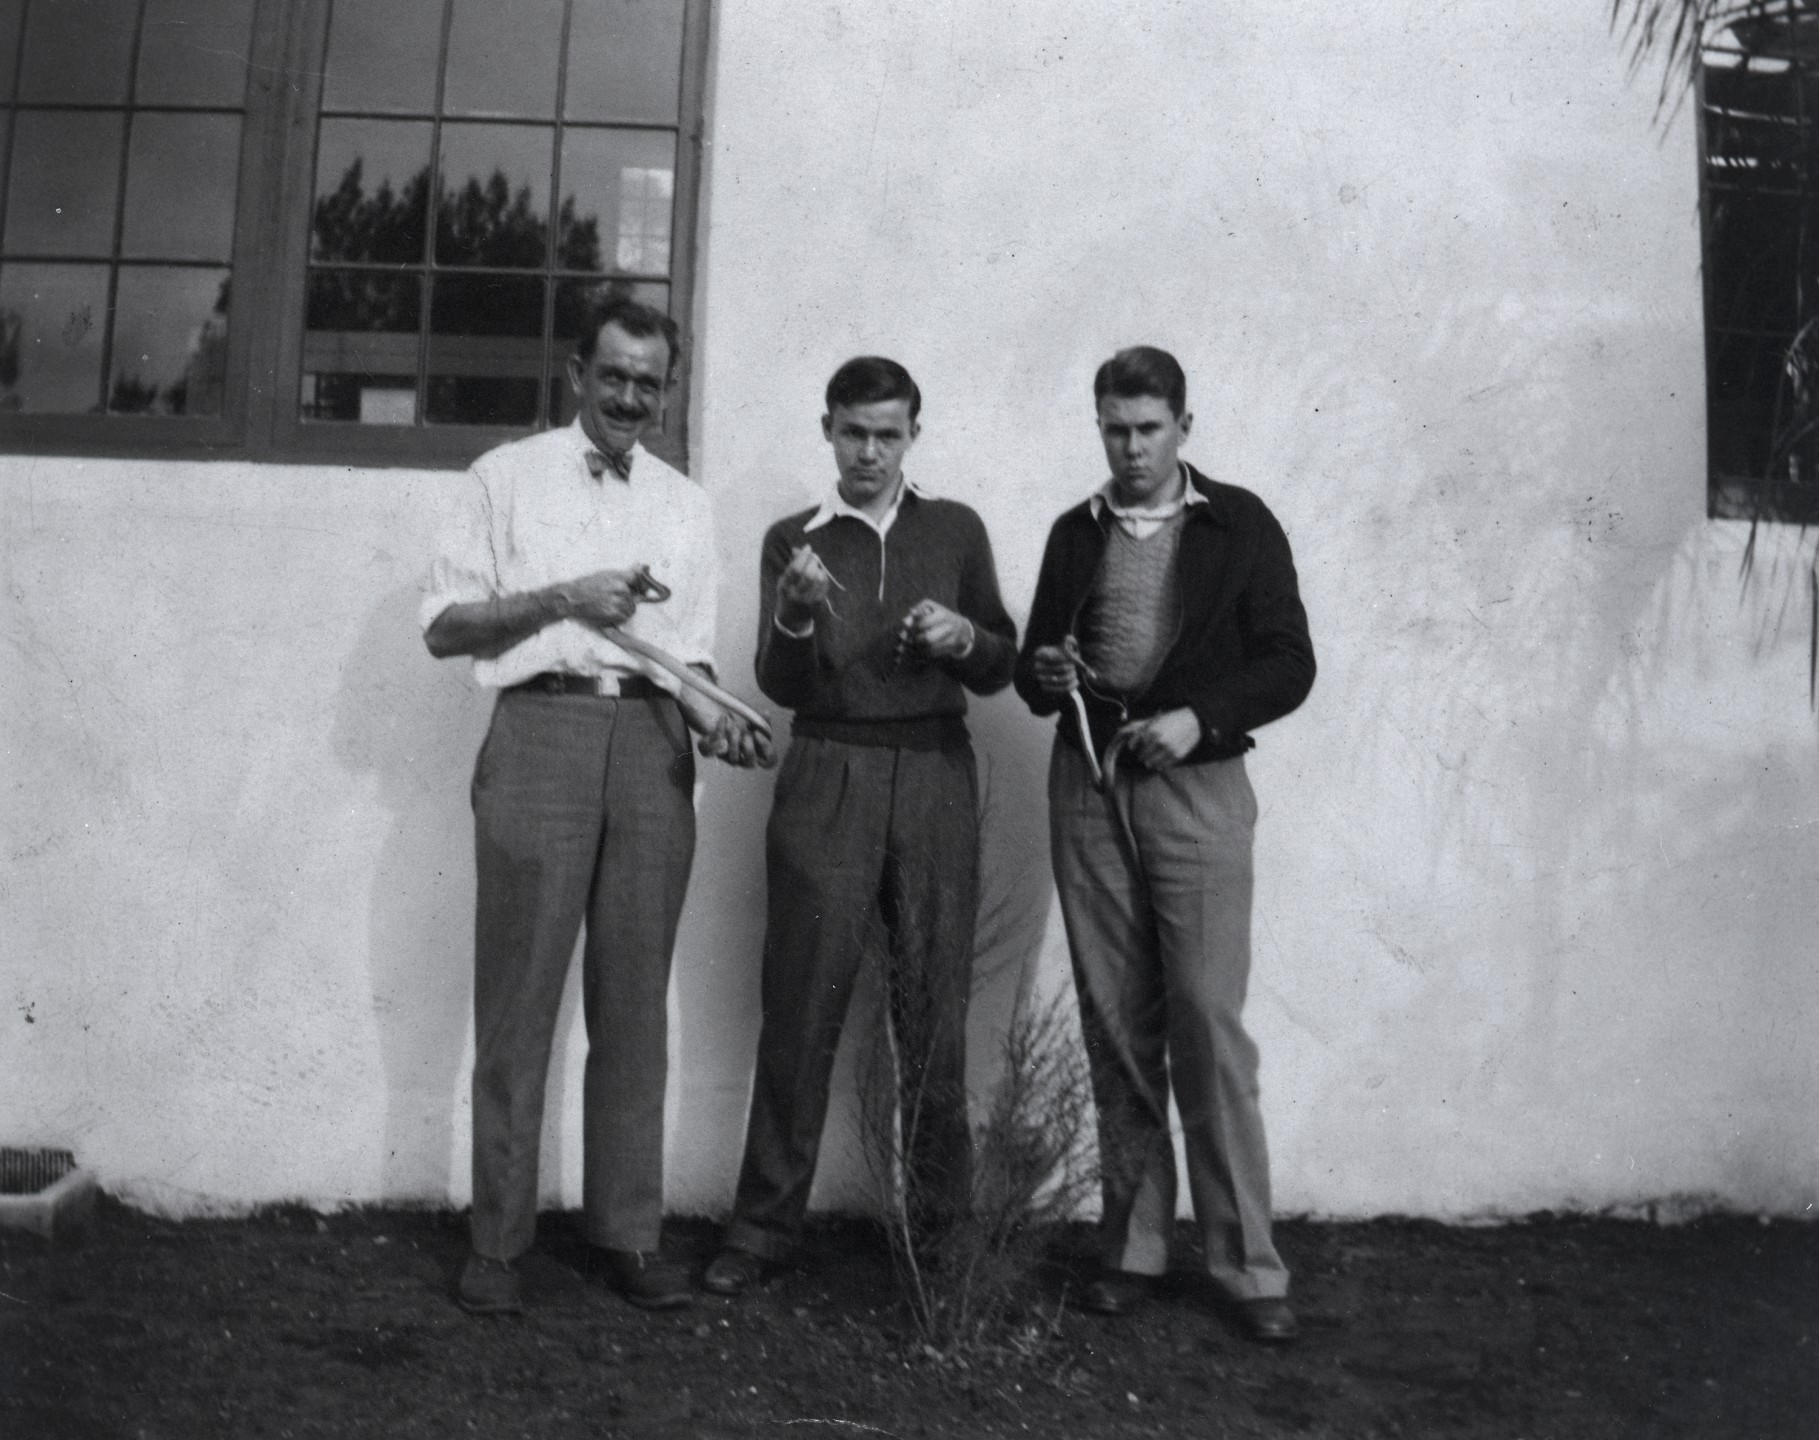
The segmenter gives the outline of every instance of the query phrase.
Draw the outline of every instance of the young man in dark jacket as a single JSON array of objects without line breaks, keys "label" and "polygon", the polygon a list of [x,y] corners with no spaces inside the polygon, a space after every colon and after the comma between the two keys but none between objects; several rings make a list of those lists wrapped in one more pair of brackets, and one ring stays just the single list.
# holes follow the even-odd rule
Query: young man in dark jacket
[{"label": "young man in dark jacket", "polygon": [[1253,830],[1258,808],[1242,762],[1252,730],[1293,710],[1309,692],[1316,668],[1289,546],[1280,525],[1255,494],[1204,477],[1177,456],[1192,427],[1181,366],[1165,351],[1135,346],[1100,367],[1093,391],[1111,480],[1053,525],[1014,684],[1036,715],[1061,714],[1050,774],[1052,856],[1072,958],[1099,1114],[1103,1181],[1103,1270],[1081,1298],[1085,1307],[1116,1316],[1137,1306],[1166,1269],[1177,1187],[1168,1112],[1171,1076],[1184,1133],[1189,1183],[1211,1277],[1256,1341],[1286,1342],[1297,1327],[1287,1300],[1288,1274],[1272,1243],[1267,1148],[1257,1100],[1257,1050],[1240,1021],[1250,966]]}]

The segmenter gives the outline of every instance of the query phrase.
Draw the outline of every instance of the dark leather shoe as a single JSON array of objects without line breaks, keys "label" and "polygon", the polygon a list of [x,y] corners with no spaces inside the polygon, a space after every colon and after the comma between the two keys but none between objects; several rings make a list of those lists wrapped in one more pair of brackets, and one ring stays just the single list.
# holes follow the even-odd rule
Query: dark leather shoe
[{"label": "dark leather shoe", "polygon": [[609,1285],[632,1304],[648,1310],[666,1310],[686,1307],[693,1301],[686,1273],[681,1266],[664,1260],[655,1252],[627,1251],[598,1247],[596,1251]]},{"label": "dark leather shoe", "polygon": [[1261,1344],[1285,1344],[1295,1339],[1298,1334],[1298,1325],[1294,1312],[1286,1300],[1281,1298],[1260,1298],[1242,1302],[1239,1306],[1239,1315],[1246,1337]]},{"label": "dark leather shoe", "polygon": [[722,1248],[713,1258],[707,1267],[703,1277],[703,1287],[713,1294],[735,1298],[762,1282],[769,1267],[763,1258],[750,1252],[728,1246]]},{"label": "dark leather shoe", "polygon": [[519,1314],[523,1308],[521,1280],[511,1263],[470,1253],[461,1273],[457,1288],[457,1299],[462,1308],[473,1315]]},{"label": "dark leather shoe", "polygon": [[1124,1271],[1106,1270],[1084,1288],[1079,1297],[1079,1308],[1102,1316],[1120,1317],[1135,1311],[1151,1297],[1154,1287],[1153,1277]]}]

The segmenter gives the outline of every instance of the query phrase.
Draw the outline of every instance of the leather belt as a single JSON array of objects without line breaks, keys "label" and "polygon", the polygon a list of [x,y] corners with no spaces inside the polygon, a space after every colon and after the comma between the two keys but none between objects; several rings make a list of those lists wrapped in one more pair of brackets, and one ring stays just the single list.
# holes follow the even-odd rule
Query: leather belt
[{"label": "leather belt", "polygon": [[627,674],[592,677],[560,672],[542,672],[506,689],[510,692],[525,692],[555,695],[577,695],[638,700],[667,698],[669,693],[646,676]]}]

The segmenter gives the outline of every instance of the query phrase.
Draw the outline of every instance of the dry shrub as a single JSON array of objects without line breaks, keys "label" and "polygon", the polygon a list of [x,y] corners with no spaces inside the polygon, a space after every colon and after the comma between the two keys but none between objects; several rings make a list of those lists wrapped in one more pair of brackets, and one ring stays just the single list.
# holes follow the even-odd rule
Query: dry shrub
[{"label": "dry shrub", "polygon": [[1076,1217],[1097,1188],[1090,1081],[1069,1009],[1059,997],[1043,1003],[1020,997],[1002,1037],[997,1077],[973,1123],[969,1194],[962,1214],[925,1191],[939,1183],[916,1162],[918,1129],[929,1122],[920,1078],[927,1073],[890,1019],[890,1006],[880,1006],[878,1043],[869,1047],[871,1072],[861,1078],[860,1130],[898,1280],[920,1344],[931,1358],[963,1364],[990,1351],[1035,1352],[1053,1336],[1060,1314],[1042,1314],[1038,1274],[1055,1227]]}]

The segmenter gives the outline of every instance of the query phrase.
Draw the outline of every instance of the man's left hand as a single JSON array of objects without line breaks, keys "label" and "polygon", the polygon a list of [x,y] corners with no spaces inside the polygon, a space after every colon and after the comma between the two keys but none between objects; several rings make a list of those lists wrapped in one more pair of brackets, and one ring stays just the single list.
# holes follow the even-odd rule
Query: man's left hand
[{"label": "man's left hand", "polygon": [[697,735],[697,747],[701,756],[720,759],[739,768],[769,768],[776,763],[776,756],[768,735],[745,719],[685,685],[676,698],[690,729]]},{"label": "man's left hand", "polygon": [[1191,708],[1184,707],[1159,713],[1145,720],[1126,724],[1112,741],[1132,761],[1152,771],[1165,770],[1185,760],[1201,742],[1203,732],[1197,716]]},{"label": "man's left hand", "polygon": [[906,646],[916,655],[929,660],[959,658],[970,652],[974,642],[974,627],[967,618],[929,599],[923,599],[905,617],[901,631]]}]

